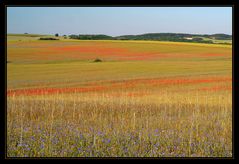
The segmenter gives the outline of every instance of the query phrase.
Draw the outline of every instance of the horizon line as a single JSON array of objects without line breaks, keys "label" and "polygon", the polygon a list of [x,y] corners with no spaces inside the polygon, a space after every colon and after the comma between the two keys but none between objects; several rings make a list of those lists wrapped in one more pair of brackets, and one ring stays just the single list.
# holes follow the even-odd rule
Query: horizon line
[{"label": "horizon line", "polygon": [[104,35],[113,37],[126,36],[134,36],[138,35],[151,34],[182,34],[197,35],[214,35],[218,34],[231,35],[232,37],[232,34],[222,33],[204,34],[206,33],[202,34],[194,33],[188,33],[172,32],[150,32],[138,34],[125,34],[114,36],[108,34],[98,33],[96,34],[92,33],[80,34],[82,33],[78,34],[68,34],[70,35],[62,34],[60,35],[59,33],[51,34],[46,34],[34,33],[30,33],[24,32],[26,33],[6,33],[7,35],[12,34],[23,34],[28,35],[26,34],[35,35],[52,35],[59,34],[59,36],[62,36],[67,35],[65,36],[74,35]]}]

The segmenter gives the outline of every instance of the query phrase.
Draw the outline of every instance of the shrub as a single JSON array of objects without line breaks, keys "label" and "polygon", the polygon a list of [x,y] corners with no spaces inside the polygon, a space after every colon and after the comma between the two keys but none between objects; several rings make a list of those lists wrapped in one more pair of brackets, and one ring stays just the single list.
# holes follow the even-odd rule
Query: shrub
[{"label": "shrub", "polygon": [[94,60],[94,62],[102,62],[102,60],[97,58],[97,59]]},{"label": "shrub", "polygon": [[38,40],[58,40],[60,39],[52,38],[41,38]]}]

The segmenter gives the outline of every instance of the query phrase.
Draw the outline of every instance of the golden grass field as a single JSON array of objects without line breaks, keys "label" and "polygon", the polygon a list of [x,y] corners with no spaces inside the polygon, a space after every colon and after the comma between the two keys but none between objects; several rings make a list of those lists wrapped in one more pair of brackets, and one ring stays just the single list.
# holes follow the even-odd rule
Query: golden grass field
[{"label": "golden grass field", "polygon": [[[58,41],[39,41],[37,35],[29,37],[25,35],[9,35],[7,45],[7,157],[14,157],[232,157],[232,45],[166,42],[154,41],[83,41],[66,39],[62,38]],[[97,58],[102,59],[104,62],[92,62]]]}]

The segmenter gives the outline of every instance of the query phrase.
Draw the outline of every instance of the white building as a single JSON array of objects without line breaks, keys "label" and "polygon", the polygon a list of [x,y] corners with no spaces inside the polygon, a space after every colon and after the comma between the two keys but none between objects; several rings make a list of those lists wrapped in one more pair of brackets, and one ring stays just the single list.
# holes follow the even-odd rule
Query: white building
[{"label": "white building", "polygon": [[187,37],[184,39],[191,40],[194,38],[188,37]]}]

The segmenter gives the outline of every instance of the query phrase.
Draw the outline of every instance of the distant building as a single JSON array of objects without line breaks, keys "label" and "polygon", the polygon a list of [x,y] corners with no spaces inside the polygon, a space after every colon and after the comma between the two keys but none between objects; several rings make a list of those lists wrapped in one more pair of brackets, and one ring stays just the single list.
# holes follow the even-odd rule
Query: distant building
[{"label": "distant building", "polygon": [[194,38],[188,37],[187,37],[184,39],[191,40]]}]

